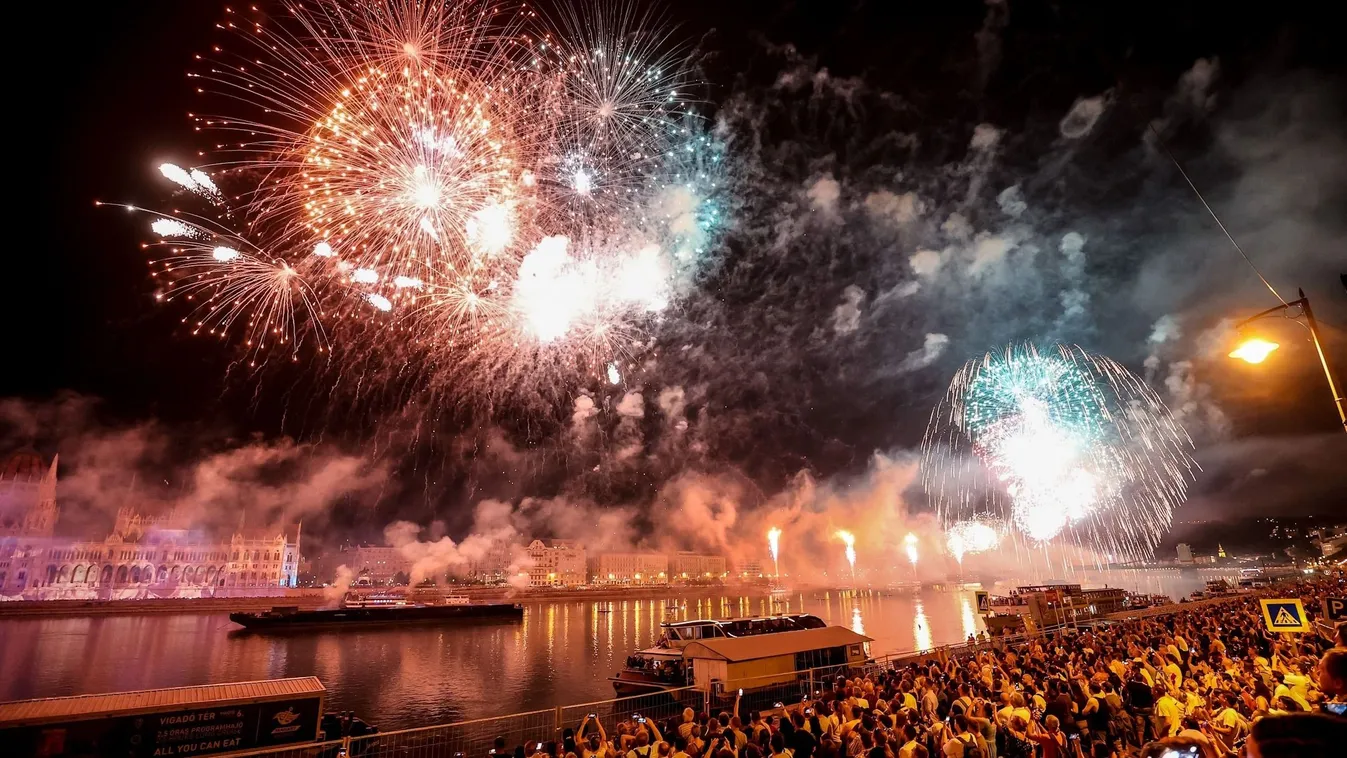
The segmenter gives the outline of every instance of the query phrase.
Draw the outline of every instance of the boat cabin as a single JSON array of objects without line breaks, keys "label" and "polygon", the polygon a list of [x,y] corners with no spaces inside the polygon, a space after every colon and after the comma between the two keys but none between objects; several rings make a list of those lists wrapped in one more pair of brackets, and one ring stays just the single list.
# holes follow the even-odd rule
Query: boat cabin
[{"label": "boat cabin", "polygon": [[682,650],[684,662],[692,671],[692,681],[700,689],[709,691],[715,682],[751,689],[796,681],[799,671],[825,666],[862,665],[868,658],[868,644],[872,639],[841,626],[825,626],[744,638],[710,637],[688,642]]},{"label": "boat cabin", "polygon": [[[1100,588],[1084,589],[1078,584],[1052,583],[1017,587],[1006,597],[989,597],[987,609],[988,626],[993,625],[990,619],[1019,616],[1030,620],[1039,626],[1069,623],[1117,612],[1127,609],[1128,596],[1125,590],[1118,588]],[[1006,625],[1015,626],[1014,621],[1006,621]]]},{"label": "boat cabin", "polygon": [[661,642],[670,648],[683,648],[692,641],[721,638],[735,638],[802,630],[823,628],[827,626],[824,620],[811,614],[795,614],[778,616],[731,619],[702,619],[678,622],[668,622],[661,625],[664,631],[665,639]]}]

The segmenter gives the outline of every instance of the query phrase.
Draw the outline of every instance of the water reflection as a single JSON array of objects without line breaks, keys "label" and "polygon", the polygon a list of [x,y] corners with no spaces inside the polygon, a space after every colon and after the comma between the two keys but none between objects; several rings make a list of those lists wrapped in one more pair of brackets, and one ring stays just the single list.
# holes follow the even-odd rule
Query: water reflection
[{"label": "water reflection", "polygon": [[[637,600],[595,601],[575,600],[528,604],[522,622],[458,627],[411,627],[273,637],[227,634],[233,625],[222,615],[144,616],[0,620],[0,700],[308,675],[317,675],[329,689],[328,708],[353,710],[389,729],[606,699],[613,695],[608,679],[632,651],[654,645],[664,620],[806,612],[873,637],[873,654],[955,643],[982,628],[971,592],[857,590],[844,592],[798,591],[787,594],[699,592]],[[1085,582],[1089,587],[1110,583],[1178,597],[1200,587],[1205,574],[1127,572],[1125,577],[1099,575]]]},{"label": "water reflection", "polygon": [[970,636],[978,633],[979,629],[977,618],[973,610],[973,605],[967,593],[963,593],[960,601],[961,607],[961,617],[963,628],[963,636],[965,639]]},{"label": "water reflection", "polygon": [[918,599],[915,604],[915,610],[913,618],[913,625],[914,649],[921,651],[929,650],[932,646],[932,637],[930,627],[924,611],[924,604]]}]

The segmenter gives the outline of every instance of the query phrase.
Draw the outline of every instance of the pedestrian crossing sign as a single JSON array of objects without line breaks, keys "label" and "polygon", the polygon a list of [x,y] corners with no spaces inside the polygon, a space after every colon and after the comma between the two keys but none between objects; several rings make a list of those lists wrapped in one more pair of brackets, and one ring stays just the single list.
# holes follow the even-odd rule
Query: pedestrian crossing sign
[{"label": "pedestrian crossing sign", "polygon": [[1267,629],[1272,632],[1310,632],[1310,624],[1301,601],[1297,599],[1261,599],[1260,602]]}]

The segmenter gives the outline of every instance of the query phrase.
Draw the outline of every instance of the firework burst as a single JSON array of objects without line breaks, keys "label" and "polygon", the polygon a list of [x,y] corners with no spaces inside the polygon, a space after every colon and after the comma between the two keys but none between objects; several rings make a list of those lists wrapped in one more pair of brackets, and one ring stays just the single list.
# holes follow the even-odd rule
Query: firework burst
[{"label": "firework burst", "polygon": [[923,444],[923,479],[962,554],[983,541],[971,525],[981,514],[1000,519],[1031,545],[1040,545],[1065,537],[1097,552],[1101,560],[1134,560],[1148,556],[1171,521],[1173,509],[1184,500],[1194,465],[1188,453],[1192,443],[1155,393],[1120,364],[1076,347],[1060,346],[1045,354],[1029,346],[1014,346],[969,362],[955,376],[945,397],[933,413]]},{"label": "firework burst", "polygon": [[951,524],[946,530],[946,545],[949,552],[961,563],[965,555],[985,552],[995,549],[999,543],[1000,537],[996,524],[990,519],[972,519]]},{"label": "firework burst", "polygon": [[646,325],[676,297],[724,219],[717,208],[722,151],[683,102],[688,70],[656,20],[623,3],[572,7],[549,22],[526,7],[464,2],[319,0],[269,9],[229,10],[220,28],[228,35],[190,72],[211,112],[192,114],[197,130],[218,138],[207,166],[160,165],[164,178],[202,200],[211,222],[156,214],[152,226],[165,300],[192,299],[194,332],[243,337],[255,360],[266,362],[265,346],[285,345],[293,359],[310,341],[340,373],[356,372],[435,394],[491,396],[488,405],[521,394],[557,394],[545,386],[606,381],[609,365],[629,362]]}]

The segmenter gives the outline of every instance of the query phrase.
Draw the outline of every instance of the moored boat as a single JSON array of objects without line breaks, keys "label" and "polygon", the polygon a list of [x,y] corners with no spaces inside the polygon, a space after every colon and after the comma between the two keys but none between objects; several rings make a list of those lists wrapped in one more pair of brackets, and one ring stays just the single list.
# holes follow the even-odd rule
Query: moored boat
[{"label": "moored boat", "polygon": [[268,611],[257,613],[236,612],[230,614],[230,620],[250,631],[263,632],[282,632],[306,630],[363,627],[392,624],[437,624],[476,621],[514,621],[522,618],[523,607],[515,604],[457,604],[434,605],[345,606],[340,608],[316,610],[301,610],[296,607],[275,607]]},{"label": "moored boat", "polygon": [[772,616],[725,619],[702,619],[661,623],[663,635],[656,647],[634,653],[628,657],[625,667],[609,679],[619,697],[649,693],[678,688],[689,685],[688,673],[683,660],[683,649],[694,642],[720,638],[739,638],[824,628],[828,625],[823,619],[811,614],[785,614]]}]

